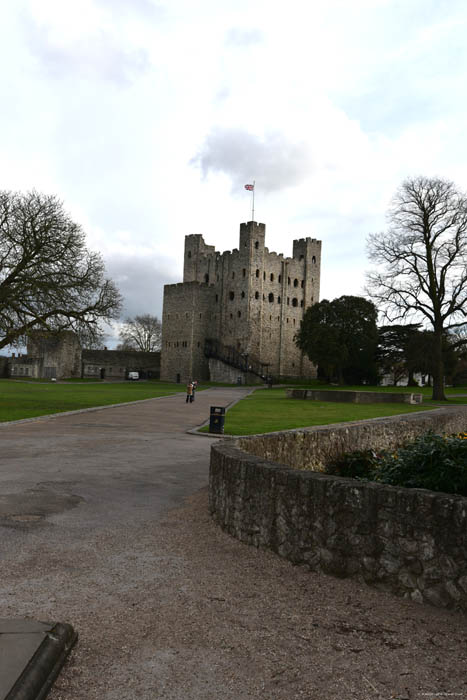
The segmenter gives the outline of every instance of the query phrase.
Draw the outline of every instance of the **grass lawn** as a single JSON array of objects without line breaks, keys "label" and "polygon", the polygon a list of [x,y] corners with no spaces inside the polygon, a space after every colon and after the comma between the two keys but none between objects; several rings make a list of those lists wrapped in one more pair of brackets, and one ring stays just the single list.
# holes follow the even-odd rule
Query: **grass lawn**
[{"label": "grass lawn", "polygon": [[[232,435],[245,435],[270,432],[295,428],[380,417],[425,410],[435,407],[429,401],[423,406],[412,406],[405,404],[353,404],[309,401],[286,398],[285,389],[259,389],[238,403],[226,413],[225,426],[225,434]],[[208,425],[202,430],[208,432]],[[463,402],[467,403],[466,397]]]},{"label": "grass lawn", "polygon": [[185,385],[152,381],[148,382],[86,383],[53,383],[49,381],[33,383],[19,382],[5,379],[0,381],[0,422],[33,417],[97,406],[101,406],[163,396],[185,391]]}]

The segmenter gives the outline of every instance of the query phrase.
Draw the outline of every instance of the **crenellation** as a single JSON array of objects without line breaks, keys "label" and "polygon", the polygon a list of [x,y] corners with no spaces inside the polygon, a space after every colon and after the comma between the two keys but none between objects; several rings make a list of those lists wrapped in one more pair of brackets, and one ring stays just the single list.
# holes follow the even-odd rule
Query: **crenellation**
[{"label": "crenellation", "polygon": [[[286,257],[265,247],[265,225],[251,221],[240,225],[240,242],[238,248],[221,253],[205,243],[201,233],[187,236],[185,242],[184,282],[165,286],[164,291],[163,338],[161,377],[167,379],[179,378],[183,381],[192,378],[209,379],[209,366],[204,354],[204,339],[217,340],[264,366],[264,372],[278,376],[316,376],[315,368],[301,354],[294,342],[294,336],[298,329],[306,307],[319,300],[321,242],[315,239],[303,238],[293,242],[293,257]],[[185,311],[184,317],[179,316],[181,308]]]}]

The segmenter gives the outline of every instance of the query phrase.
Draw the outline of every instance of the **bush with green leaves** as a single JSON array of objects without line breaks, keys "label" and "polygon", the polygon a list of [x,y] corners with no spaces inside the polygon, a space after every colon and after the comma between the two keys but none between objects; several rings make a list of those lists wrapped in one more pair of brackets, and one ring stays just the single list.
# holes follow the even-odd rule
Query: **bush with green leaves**
[{"label": "bush with green leaves", "polygon": [[358,451],[347,453],[328,465],[327,473],[364,480],[371,480],[376,482],[409,488],[420,488],[467,496],[467,432],[456,435],[440,436],[429,431],[402,447],[392,451],[382,451],[377,453],[372,450]]}]

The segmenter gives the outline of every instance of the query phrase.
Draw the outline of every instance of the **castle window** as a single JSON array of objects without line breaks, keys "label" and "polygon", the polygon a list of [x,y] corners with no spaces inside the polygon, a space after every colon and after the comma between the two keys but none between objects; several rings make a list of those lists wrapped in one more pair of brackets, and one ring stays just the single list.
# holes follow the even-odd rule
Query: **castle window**
[{"label": "castle window", "polygon": [[272,272],[270,275],[270,281],[274,281],[274,275]]},{"label": "castle window", "polygon": [[188,251],[187,257],[190,258],[191,258],[192,254],[191,251]]},{"label": "castle window", "polygon": [[263,300],[264,302],[266,298],[264,294],[263,295]]},{"label": "castle window", "polygon": [[167,313],[167,319],[170,319],[170,313]]},{"label": "castle window", "polygon": [[218,303],[218,294],[216,294],[215,297],[215,302]]},{"label": "castle window", "polygon": [[240,309],[237,313],[237,314],[240,319],[241,315],[241,313]]},{"label": "castle window", "polygon": [[232,275],[232,279],[236,278],[235,277],[235,273],[233,270]]},{"label": "castle window", "polygon": [[197,347],[199,348],[201,344],[199,340],[197,343]]},{"label": "castle window", "polygon": [[312,263],[315,264],[316,264],[316,258],[314,255],[312,258]]},{"label": "castle window", "polygon": [[292,363],[292,367],[295,367],[295,363],[293,361]]},{"label": "castle window", "polygon": [[257,290],[255,293],[255,299],[259,299],[259,293]]},{"label": "castle window", "polygon": [[235,295],[233,291],[230,291],[229,294],[229,299],[232,300],[234,299]]},{"label": "castle window", "polygon": [[302,280],[301,283],[301,288],[304,288],[304,280]]},{"label": "castle window", "polygon": [[219,274],[217,274],[217,282],[219,282],[220,276],[219,278]]},{"label": "castle window", "polygon": [[291,304],[290,303],[290,299],[291,298],[287,297],[287,305]]},{"label": "castle window", "polygon": [[279,275],[278,280],[279,283],[281,283],[282,279],[282,277],[283,276]]},{"label": "castle window", "polygon": [[247,269],[243,268],[242,272],[244,279],[246,276],[246,270]]},{"label": "castle window", "polygon": [[272,315],[270,315],[270,322],[272,319]]},{"label": "castle window", "polygon": [[281,298],[279,295],[277,298],[277,303],[280,304],[281,302]]},{"label": "castle window", "polygon": [[295,327],[295,317],[293,320],[293,324]]},{"label": "castle window", "polygon": [[298,306],[298,302],[297,298],[293,298],[292,301],[292,306],[296,307]]},{"label": "castle window", "polygon": [[264,270],[263,275],[263,280],[266,280],[266,273]]},{"label": "castle window", "polygon": [[233,319],[233,315],[234,314],[230,313],[230,319]]},{"label": "castle window", "polygon": [[268,296],[268,300],[271,304],[274,300],[274,296],[271,292]]},{"label": "castle window", "polygon": [[299,260],[302,261],[304,260],[304,255],[302,255],[304,254],[300,255]]},{"label": "castle window", "polygon": [[288,282],[287,282],[289,286],[291,284],[291,280],[289,276],[288,278]]},{"label": "castle window", "polygon": [[204,279],[205,283],[208,284],[209,282],[209,275],[207,274],[205,274]]},{"label": "castle window", "polygon": [[258,241],[256,241],[255,244],[255,249],[258,249],[259,245]]},{"label": "castle window", "polygon": [[298,287],[298,283],[299,284],[297,279],[294,279],[294,287]]},{"label": "castle window", "polygon": [[289,318],[287,318],[286,321],[287,325],[289,322]]},{"label": "castle window", "polygon": [[258,269],[256,269],[256,277],[259,278],[260,272],[260,270]]},{"label": "castle window", "polygon": [[245,297],[245,293],[243,290],[241,293],[241,297],[244,298]]},{"label": "castle window", "polygon": [[280,321],[280,316],[279,317],[278,315],[277,320]]},{"label": "castle window", "polygon": [[300,302],[300,306],[303,307],[304,306],[304,302],[302,299]]},{"label": "castle window", "polygon": [[200,313],[199,316],[200,320],[202,317],[202,313]]}]

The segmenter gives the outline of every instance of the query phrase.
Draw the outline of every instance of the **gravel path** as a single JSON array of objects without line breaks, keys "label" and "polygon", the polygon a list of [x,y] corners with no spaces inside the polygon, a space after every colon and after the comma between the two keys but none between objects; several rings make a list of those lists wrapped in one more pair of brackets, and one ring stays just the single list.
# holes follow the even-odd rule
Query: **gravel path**
[{"label": "gravel path", "polygon": [[[194,407],[185,407],[179,397],[122,408],[19,425],[1,432],[2,450],[0,514],[2,566],[0,585],[1,617],[21,616],[72,622],[80,635],[79,641],[50,695],[50,700],[209,699],[277,698],[350,699],[441,698],[467,696],[465,669],[467,633],[465,616],[404,601],[352,581],[335,579],[294,566],[271,553],[243,545],[221,531],[207,515],[208,452],[212,439],[180,434],[181,429],[201,421],[210,403],[223,406],[220,393],[200,392]],[[224,392],[224,403],[232,399]]]}]

